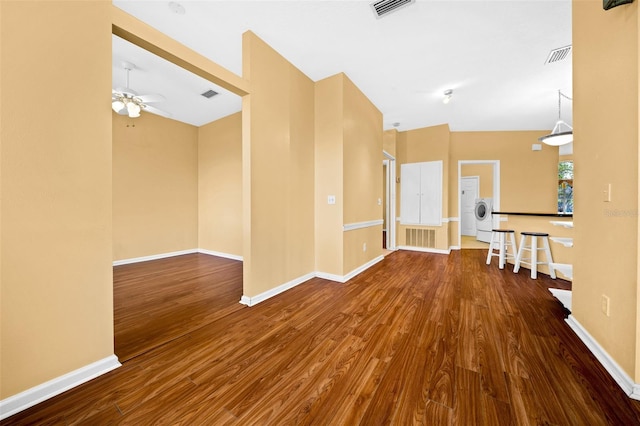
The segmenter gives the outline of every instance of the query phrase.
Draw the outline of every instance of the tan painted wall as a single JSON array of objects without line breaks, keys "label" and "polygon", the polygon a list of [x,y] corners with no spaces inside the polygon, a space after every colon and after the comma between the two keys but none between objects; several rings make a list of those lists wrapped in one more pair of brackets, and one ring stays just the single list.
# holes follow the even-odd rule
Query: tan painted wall
[{"label": "tan painted wall", "polygon": [[[354,84],[347,76],[343,75],[344,128],[343,137],[344,203],[343,220],[345,225],[382,219],[382,114]],[[365,230],[349,231],[344,234],[344,251],[343,274],[348,273],[382,254],[382,224]]]},{"label": "tan painted wall", "polygon": [[[100,95],[109,93],[111,84],[111,39],[110,2],[79,1],[23,2],[1,1],[0,6],[1,73],[0,90],[4,107],[0,114],[2,219],[0,370],[0,399],[6,398],[113,354],[111,154],[111,119],[109,101]],[[55,95],[55,90],[62,87],[74,88],[65,92],[65,102],[79,108],[60,108],[60,97]]]},{"label": "tan painted wall", "polygon": [[[489,198],[493,197],[493,165],[489,164],[463,164],[461,168],[461,177],[474,176],[479,177],[479,191],[478,198]],[[451,194],[452,198],[456,196],[456,194]]]},{"label": "tan painted wall", "polygon": [[243,100],[243,167],[243,221],[244,295],[249,297],[257,295],[314,271],[314,83],[250,31],[243,35],[243,77],[250,81],[250,95]]},{"label": "tan painted wall", "polygon": [[[407,163],[413,163],[439,160],[443,162],[443,171],[442,218],[446,220],[449,216],[449,183],[448,179],[450,167],[449,163],[450,137],[449,128],[447,124],[403,132],[399,132],[396,141],[396,175],[401,179],[401,165]],[[450,223],[444,222],[438,227],[429,226],[421,227],[412,225],[411,228],[436,229],[436,250],[448,250],[450,245],[449,230]],[[406,227],[398,222],[397,231],[397,243],[401,246],[406,244]],[[399,218],[401,214],[401,185],[398,181],[396,185],[396,192],[397,196],[396,203],[397,208],[396,213]]]},{"label": "tan painted wall", "polygon": [[[611,356],[636,382],[640,381],[637,326],[638,312],[638,82],[639,75],[638,64],[638,2],[603,11],[601,1],[573,1],[573,23],[574,145],[575,179],[574,257],[573,315]],[[610,297],[611,317],[601,313],[601,298],[603,294]],[[612,186],[612,201],[605,203],[603,199],[603,188],[609,182]]]},{"label": "tan painted wall", "polygon": [[[382,225],[350,231],[343,231],[343,225],[382,219],[382,114],[343,73],[316,82],[316,266],[318,271],[342,276],[382,254]],[[327,205],[327,195],[336,195],[336,205]]]},{"label": "tan painted wall", "polygon": [[[315,89],[315,178],[316,202],[315,221],[316,227],[315,242],[316,270],[322,272],[337,275],[343,275],[343,215],[344,203],[343,172],[343,121],[344,111],[342,83],[342,75],[338,74],[316,82]],[[326,198],[330,195],[336,195],[336,204],[329,205]]]},{"label": "tan painted wall", "polygon": [[113,122],[113,259],[118,260],[198,248],[198,129],[193,126],[148,113],[134,120],[112,112]]},{"label": "tan painted wall", "polygon": [[531,144],[537,143],[537,138],[545,133],[544,131],[533,131],[511,132],[451,132],[451,162],[452,166],[449,173],[451,195],[450,206],[452,212],[458,212],[457,181],[457,168],[459,160],[500,160],[500,194],[501,202],[500,209],[504,211],[527,212],[541,212],[548,213],[557,211],[557,180],[558,148],[544,145],[542,151],[531,151]]},{"label": "tan painted wall", "polygon": [[242,256],[242,113],[237,113],[198,128],[198,248],[240,256]]},{"label": "tan painted wall", "polygon": [[383,131],[383,150],[394,157],[396,156],[396,143],[398,132],[395,128],[390,130]]}]

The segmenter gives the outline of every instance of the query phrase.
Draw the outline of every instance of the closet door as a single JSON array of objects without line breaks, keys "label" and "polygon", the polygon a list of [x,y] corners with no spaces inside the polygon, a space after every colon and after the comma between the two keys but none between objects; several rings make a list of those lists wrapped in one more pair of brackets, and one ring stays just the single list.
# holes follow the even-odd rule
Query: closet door
[{"label": "closet door", "polygon": [[401,164],[401,224],[420,224],[421,189],[421,182],[420,163]]},{"label": "closet door", "polygon": [[421,183],[420,220],[420,224],[425,225],[440,226],[442,214],[442,161],[434,161],[432,162],[420,163]]},{"label": "closet door", "polygon": [[401,224],[441,226],[442,204],[442,161],[435,161],[433,162],[409,163],[401,165]]}]

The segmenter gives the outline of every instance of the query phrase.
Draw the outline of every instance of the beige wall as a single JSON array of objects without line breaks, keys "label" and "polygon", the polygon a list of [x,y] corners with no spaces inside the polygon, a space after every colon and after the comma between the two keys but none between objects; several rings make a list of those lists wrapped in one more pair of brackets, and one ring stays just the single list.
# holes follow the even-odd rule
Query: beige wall
[{"label": "beige wall", "polygon": [[[347,76],[343,75],[344,109],[343,153],[344,199],[343,221],[345,225],[382,219],[382,114],[354,84]],[[382,224],[367,228],[345,232],[343,272],[345,275],[382,254]]]},{"label": "beige wall", "polygon": [[[357,230],[343,231],[345,225],[382,219],[382,204],[378,205],[378,199],[382,200],[382,114],[343,73],[316,82],[316,269],[321,272],[342,276],[382,254],[382,225]],[[327,195],[336,195],[336,204],[330,206],[327,202]]]},{"label": "beige wall", "polygon": [[252,297],[314,271],[314,83],[250,31],[243,35],[243,77],[250,81],[251,95],[243,98],[243,167],[243,220],[244,296]]},{"label": "beige wall", "polygon": [[[343,211],[344,207],[343,168],[343,145],[342,147],[344,106],[343,102],[342,75],[338,74],[315,83],[315,190],[316,194],[315,229],[315,255],[316,271],[337,275],[343,275]],[[333,194],[336,198],[336,204],[329,205],[326,198]]]},{"label": "beige wall", "polygon": [[[111,85],[111,39],[110,2],[79,1],[23,2],[1,1],[0,6],[1,74],[0,91],[4,108],[0,112],[2,220],[0,369],[0,400],[109,356],[113,354],[111,154],[111,119],[108,95]],[[65,103],[78,107],[61,109],[58,88],[73,88],[64,92]]]},{"label": "beige wall", "polygon": [[[531,146],[545,131],[504,131],[500,132],[451,132],[451,167],[449,177],[451,194],[457,194],[457,172],[458,162],[462,160],[500,160],[500,209],[504,211],[553,213],[557,211],[557,182],[558,148],[549,146],[543,144],[542,151],[532,151]],[[458,212],[458,196],[451,196],[450,207],[452,212]]]},{"label": "beige wall", "polygon": [[394,129],[383,131],[383,150],[389,154],[394,157],[396,156],[396,143],[398,132],[396,129]]},{"label": "beige wall", "polygon": [[[449,128],[446,124],[398,133],[396,141],[396,174],[402,181],[401,170],[401,164],[434,161],[443,161],[443,171],[442,218],[446,220],[449,216],[449,183],[448,179],[450,167],[449,163],[450,137]],[[450,245],[449,230],[450,223],[444,221],[440,227],[426,226],[411,226],[411,228],[417,228],[434,229],[436,233],[436,250],[448,250]],[[398,223],[396,243],[401,246],[406,245],[406,231],[407,227]],[[398,181],[396,185],[396,207],[397,217],[401,216],[401,185]]]},{"label": "beige wall", "polygon": [[242,255],[242,133],[242,113],[237,113],[198,128],[198,247],[202,249],[239,256]]},{"label": "beige wall", "polygon": [[119,260],[198,248],[198,129],[193,126],[148,113],[134,120],[112,112],[113,122],[113,259]]},{"label": "beige wall", "polygon": [[[573,315],[609,354],[636,382],[640,382],[638,347],[638,235],[638,46],[638,2],[603,11],[601,1],[573,1],[573,85],[575,190]],[[609,296],[611,316],[607,316],[601,312],[601,295]],[[612,202],[603,202],[603,189],[606,184],[612,184]]]},{"label": "beige wall", "polygon": [[[461,167],[461,177],[479,177],[479,191],[478,198],[489,198],[493,197],[493,164],[463,164]],[[455,197],[455,194],[451,195]]]}]

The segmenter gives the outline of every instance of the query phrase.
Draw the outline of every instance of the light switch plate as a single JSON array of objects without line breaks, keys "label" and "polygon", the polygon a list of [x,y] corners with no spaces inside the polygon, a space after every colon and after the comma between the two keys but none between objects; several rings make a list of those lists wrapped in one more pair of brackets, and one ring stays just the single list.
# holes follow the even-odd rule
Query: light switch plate
[{"label": "light switch plate", "polygon": [[611,184],[609,183],[607,184],[605,184],[603,188],[603,201],[606,202],[611,202]]},{"label": "light switch plate", "polygon": [[335,195],[329,195],[328,198],[328,204],[331,205],[335,205],[336,203],[336,199]]}]

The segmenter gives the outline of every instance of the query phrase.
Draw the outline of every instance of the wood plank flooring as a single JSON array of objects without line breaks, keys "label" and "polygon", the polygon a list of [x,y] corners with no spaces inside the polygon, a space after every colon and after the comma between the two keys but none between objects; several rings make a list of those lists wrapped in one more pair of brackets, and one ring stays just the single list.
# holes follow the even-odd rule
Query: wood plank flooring
[{"label": "wood plank flooring", "polygon": [[[570,283],[542,275],[531,281],[526,270],[514,275],[510,264],[505,271],[483,264],[487,254],[482,250],[464,250],[445,255],[401,251],[394,253],[344,285],[320,279],[311,280],[249,309],[238,304],[241,288],[240,263],[196,254],[167,260],[171,273],[142,263],[115,270],[117,354],[128,359],[122,367],[8,419],[1,424],[70,425],[74,424],[271,425],[415,425],[640,425],[640,404],[627,397],[563,321],[567,313],[546,289],[551,286],[570,289]],[[217,270],[223,282],[219,301],[206,290],[217,286]]]}]

